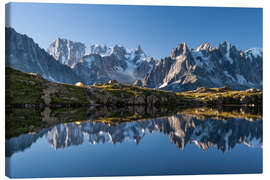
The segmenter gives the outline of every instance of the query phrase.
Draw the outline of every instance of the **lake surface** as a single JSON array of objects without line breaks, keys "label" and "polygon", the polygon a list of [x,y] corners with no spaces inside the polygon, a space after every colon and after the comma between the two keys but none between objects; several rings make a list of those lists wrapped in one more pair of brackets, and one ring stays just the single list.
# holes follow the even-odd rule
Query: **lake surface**
[{"label": "lake surface", "polygon": [[189,113],[179,113],[172,115],[125,122],[120,121],[115,123],[111,123],[107,121],[99,121],[91,120],[62,123],[41,129],[40,132],[24,134],[11,138],[6,141],[6,174],[11,177],[15,178],[20,177],[72,177],[97,176],[160,175],[208,174],[249,173],[262,173],[262,119],[251,120],[243,117],[239,118],[228,117],[219,119],[213,116],[209,117],[199,115],[193,112]]}]

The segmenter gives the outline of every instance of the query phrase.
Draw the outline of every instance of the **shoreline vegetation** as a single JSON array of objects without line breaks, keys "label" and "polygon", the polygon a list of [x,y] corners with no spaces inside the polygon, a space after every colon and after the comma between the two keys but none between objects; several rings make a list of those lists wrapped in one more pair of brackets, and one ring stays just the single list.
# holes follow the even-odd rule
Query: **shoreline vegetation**
[{"label": "shoreline vegetation", "polygon": [[86,86],[80,83],[74,85],[50,82],[42,78],[41,75],[32,73],[24,73],[10,68],[6,68],[6,138],[14,137],[24,133],[38,132],[42,129],[59,123],[74,122],[85,120],[92,120],[101,121],[112,125],[136,120],[141,120],[168,116],[172,116],[179,113],[190,116],[196,116],[202,119],[207,118],[227,120],[231,118],[240,118],[252,121],[262,118],[262,91],[251,89],[243,91],[232,91],[229,87],[213,88],[207,88],[201,87],[193,91],[177,93],[166,91],[121,84],[115,81],[105,84],[95,84],[90,86]]}]

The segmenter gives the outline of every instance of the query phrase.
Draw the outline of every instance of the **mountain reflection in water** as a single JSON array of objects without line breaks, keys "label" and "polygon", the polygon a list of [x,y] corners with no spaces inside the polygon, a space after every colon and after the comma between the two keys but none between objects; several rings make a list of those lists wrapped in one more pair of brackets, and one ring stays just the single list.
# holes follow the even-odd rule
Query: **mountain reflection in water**
[{"label": "mountain reflection in water", "polygon": [[180,113],[163,117],[141,120],[124,122],[122,121],[111,123],[107,121],[96,121],[92,120],[84,121],[79,121],[54,125],[48,128],[43,129],[37,133],[25,134],[12,138],[6,141],[6,156],[10,156],[16,152],[23,151],[28,148],[40,138],[45,137],[48,142],[54,149],[67,148],[70,146],[77,146],[86,142],[90,144],[102,144],[106,143],[121,144],[130,141],[139,144],[144,137],[154,133],[160,132],[166,135],[175,146],[182,150],[189,144],[193,144],[204,151],[210,147],[214,147],[219,150],[224,152],[229,151],[234,148],[237,144],[245,144],[251,147],[262,147],[262,119],[257,119],[253,121],[246,120],[245,118],[237,118],[229,117],[222,120],[213,117],[220,117],[216,112],[215,115],[205,117],[195,113],[197,111],[192,111],[188,113]]}]

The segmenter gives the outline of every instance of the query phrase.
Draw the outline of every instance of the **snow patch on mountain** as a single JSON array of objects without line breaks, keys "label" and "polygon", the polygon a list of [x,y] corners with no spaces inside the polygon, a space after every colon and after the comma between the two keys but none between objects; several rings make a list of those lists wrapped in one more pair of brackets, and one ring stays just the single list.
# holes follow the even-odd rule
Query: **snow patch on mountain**
[{"label": "snow patch on mountain", "polygon": [[230,48],[231,46],[229,42],[228,41],[224,41],[226,42],[226,49],[227,47],[225,56],[230,63],[231,64],[233,64],[233,61],[230,56]]},{"label": "snow patch on mountain", "polygon": [[262,48],[252,48],[250,49],[249,49],[244,52],[245,54],[246,59],[253,60],[252,56],[253,57],[257,58],[258,57],[262,57]]},{"label": "snow patch on mountain", "polygon": [[214,65],[213,66],[212,62],[210,62],[209,58],[210,58],[209,56],[205,56],[201,51],[198,51],[198,47],[195,51],[193,49],[192,54],[193,58],[197,66],[199,66],[199,67],[204,69],[209,72],[213,71]]},{"label": "snow patch on mountain", "polygon": [[89,46],[91,47],[86,49],[88,49],[87,53],[89,54],[87,55],[92,54],[98,54],[103,57],[106,56],[110,56],[108,55],[112,54],[112,47],[109,47],[109,48],[105,45],[94,44]]},{"label": "snow patch on mountain", "polygon": [[163,88],[167,86],[169,84],[166,82],[164,83],[163,84],[159,86],[159,88]]}]

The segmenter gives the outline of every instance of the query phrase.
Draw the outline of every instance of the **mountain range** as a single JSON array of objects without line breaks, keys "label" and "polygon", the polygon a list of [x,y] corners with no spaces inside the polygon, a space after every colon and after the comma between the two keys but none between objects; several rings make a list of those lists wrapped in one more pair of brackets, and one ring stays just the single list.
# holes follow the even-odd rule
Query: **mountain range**
[{"label": "mountain range", "polygon": [[118,81],[122,83],[126,83],[130,84],[145,77],[148,72],[150,72],[156,61],[151,57],[146,55],[139,45],[135,50],[129,50],[122,46],[117,45],[110,47],[99,45],[98,44],[90,45],[90,48],[86,48],[84,44],[78,42],[74,42],[65,39],[57,38],[48,48],[48,53],[55,57],[56,60],[63,64],[70,66],[73,70],[81,79],[85,84],[92,84],[96,82],[101,83],[105,83],[113,79]]},{"label": "mountain range", "polygon": [[46,79],[56,82],[70,83],[73,84],[79,81],[89,85],[96,83],[106,83],[111,80],[116,80],[121,83],[132,84],[151,88],[171,90],[176,92],[181,91],[192,90],[202,86],[207,87],[219,87],[228,85],[233,89],[240,90],[250,88],[255,88],[262,89],[262,49],[258,48],[249,49],[245,51],[239,50],[233,45],[226,41],[220,44],[216,47],[212,47],[209,43],[205,43],[194,49],[188,47],[185,41],[179,44],[174,48],[169,56],[158,60],[146,54],[140,45],[134,50],[117,45],[111,46],[94,44],[87,46],[80,42],[76,42],[62,38],[58,38],[50,44],[47,50],[40,48],[29,36],[17,33],[13,28],[6,28],[6,66],[25,72],[31,72],[40,74]]}]

